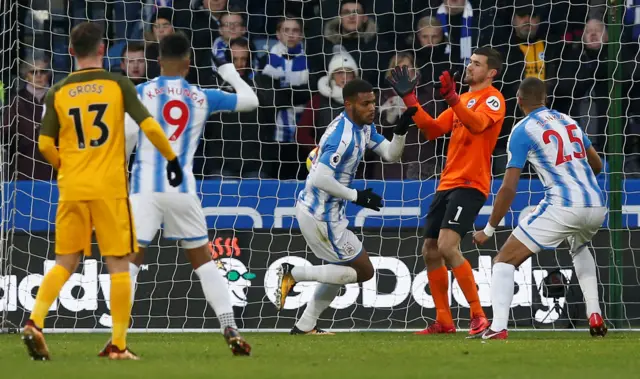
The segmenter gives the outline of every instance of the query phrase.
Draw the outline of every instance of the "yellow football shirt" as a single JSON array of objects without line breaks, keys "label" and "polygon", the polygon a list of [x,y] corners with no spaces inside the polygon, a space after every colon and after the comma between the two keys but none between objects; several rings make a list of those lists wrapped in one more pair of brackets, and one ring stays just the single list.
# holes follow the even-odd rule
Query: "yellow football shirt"
[{"label": "yellow football shirt", "polygon": [[126,111],[138,123],[151,116],[137,96],[136,88],[128,78],[96,68],[76,71],[55,85],[49,90],[45,99],[45,110],[42,122],[41,134],[57,140],[60,158],[58,174],[59,201],[67,201],[124,198],[128,197],[128,177],[126,161],[124,123]]}]

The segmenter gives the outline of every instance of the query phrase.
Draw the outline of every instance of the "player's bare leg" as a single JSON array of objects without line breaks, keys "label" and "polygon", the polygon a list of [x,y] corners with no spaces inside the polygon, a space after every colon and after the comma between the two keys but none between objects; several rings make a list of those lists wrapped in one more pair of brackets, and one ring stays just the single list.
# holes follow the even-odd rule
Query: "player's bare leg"
[{"label": "player's bare leg", "polygon": [[215,312],[220,324],[222,333],[228,346],[234,355],[248,356],[251,352],[251,347],[239,333],[235,321],[232,305],[229,296],[228,291],[219,290],[226,287],[225,282],[216,264],[212,259],[208,244],[199,247],[186,249],[186,255],[200,280],[206,300]]},{"label": "player's bare leg", "polygon": [[589,322],[590,334],[595,337],[596,336],[604,337],[608,330],[601,315],[601,312],[598,295],[596,266],[595,261],[587,245],[577,248],[575,252],[572,251],[571,254],[576,273],[586,304],[586,311]]},{"label": "player's bare leg", "polygon": [[342,285],[353,283],[360,283],[370,280],[376,272],[364,247],[358,256],[344,265],[338,264],[330,264],[318,266],[295,266],[285,263],[278,270],[278,286],[276,292],[276,305],[279,310],[283,309],[287,297],[297,282],[306,281],[315,281],[319,282],[313,297],[307,306],[303,315],[293,328],[291,334],[333,335],[334,334],[317,328],[316,323],[320,315],[330,304],[338,293]]},{"label": "player's bare leg", "polygon": [[456,332],[451,313],[448,296],[449,280],[448,273],[443,256],[440,253],[438,249],[438,240],[433,238],[426,238],[423,244],[422,253],[426,268],[429,281],[429,286],[436,308],[436,321],[423,330],[415,333],[419,335],[451,333]]},{"label": "player's bare leg", "polygon": [[471,316],[469,338],[480,337],[490,324],[481,306],[477,288],[472,268],[468,261],[463,257],[459,247],[461,240],[461,236],[455,231],[451,229],[441,229],[438,239],[438,249],[447,263],[452,269],[453,274],[457,281],[466,299],[470,306],[470,312]]},{"label": "player's bare leg", "polygon": [[27,349],[28,353],[33,360],[50,360],[50,354],[42,330],[44,326],[44,320],[52,303],[57,297],[63,285],[77,268],[80,261],[81,252],[74,254],[56,255],[56,265],[46,274],[38,291],[33,310],[23,329],[22,339]]},{"label": "player's bare leg", "polygon": [[482,335],[482,339],[507,339],[508,335],[507,328],[509,313],[513,296],[515,269],[521,265],[533,252],[512,234],[505,243],[494,260],[491,287],[491,292],[493,315],[492,325]]}]

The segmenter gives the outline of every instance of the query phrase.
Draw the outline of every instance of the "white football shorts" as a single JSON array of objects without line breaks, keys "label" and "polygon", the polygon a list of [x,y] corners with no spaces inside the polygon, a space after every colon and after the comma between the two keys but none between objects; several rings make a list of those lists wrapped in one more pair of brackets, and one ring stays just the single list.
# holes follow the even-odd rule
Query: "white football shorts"
[{"label": "white football shorts", "polygon": [[363,248],[362,243],[354,233],[347,228],[349,222],[346,218],[338,222],[326,222],[315,219],[302,205],[296,205],[296,217],[301,231],[309,247],[316,257],[329,263],[345,263],[354,259],[362,252]]},{"label": "white football shorts", "polygon": [[190,249],[199,247],[209,242],[206,222],[200,200],[196,194],[184,193],[138,193],[130,196],[139,247],[146,247],[154,238],[159,229],[164,225],[163,237],[170,240],[180,240],[183,248]]},{"label": "white football shorts", "polygon": [[514,236],[534,253],[547,249],[551,250],[556,248],[565,239],[569,242],[571,252],[576,252],[589,242],[603,224],[608,209],[604,207],[563,207],[551,205],[547,203],[540,203],[535,210],[524,219],[513,232]]}]

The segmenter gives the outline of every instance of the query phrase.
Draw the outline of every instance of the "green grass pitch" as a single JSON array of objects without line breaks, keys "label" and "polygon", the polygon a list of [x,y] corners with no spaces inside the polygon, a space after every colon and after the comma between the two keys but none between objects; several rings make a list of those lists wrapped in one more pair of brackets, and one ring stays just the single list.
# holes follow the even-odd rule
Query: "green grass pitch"
[{"label": "green grass pitch", "polygon": [[416,336],[409,333],[341,333],[334,336],[292,336],[282,333],[257,333],[244,335],[254,348],[252,357],[233,357],[219,334],[130,334],[129,341],[131,348],[142,357],[141,361],[112,362],[95,357],[109,335],[105,334],[48,334],[47,339],[52,356],[51,362],[34,362],[29,359],[18,335],[0,335],[0,371],[2,378],[49,379],[71,379],[178,378],[182,379],[201,378],[257,379],[268,378],[336,379],[341,378],[486,378],[587,379],[637,378],[640,367],[640,333],[610,333],[605,339],[594,339],[586,332],[512,332],[508,341],[492,341],[466,340],[464,333],[440,336]]}]

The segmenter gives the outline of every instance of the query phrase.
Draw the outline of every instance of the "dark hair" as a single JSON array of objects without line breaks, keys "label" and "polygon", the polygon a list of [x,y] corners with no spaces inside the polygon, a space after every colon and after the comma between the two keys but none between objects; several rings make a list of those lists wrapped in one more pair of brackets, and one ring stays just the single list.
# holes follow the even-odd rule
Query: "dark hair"
[{"label": "dark hair", "polygon": [[285,16],[287,17],[282,17],[278,19],[276,26],[276,31],[279,31],[282,26],[283,23],[287,21],[295,21],[300,27],[302,32],[303,24],[301,19],[294,16]]},{"label": "dark hair", "polygon": [[530,106],[542,104],[544,105],[546,102],[546,87],[545,83],[541,80],[535,77],[526,77],[521,83],[518,89],[518,97],[520,97],[525,105]]},{"label": "dark hair", "polygon": [[159,7],[156,12],[154,20],[156,23],[158,19],[164,19],[168,21],[173,24],[174,11],[173,8],[167,7]]},{"label": "dark hair", "polygon": [[485,56],[487,57],[487,64],[489,69],[493,69],[497,70],[496,78],[501,73],[503,62],[502,55],[496,50],[488,46],[484,46],[478,48],[474,50],[473,54]]},{"label": "dark hair", "polygon": [[339,11],[341,12],[344,5],[349,4],[353,4],[360,5],[366,13],[364,1],[362,0],[342,0],[340,3]]},{"label": "dark hair", "polygon": [[238,45],[238,46],[246,48],[248,50],[250,50],[250,47],[248,39],[244,37],[238,37],[240,38],[233,39],[229,41],[229,47],[231,47],[233,45]]},{"label": "dark hair", "polygon": [[246,26],[246,21],[245,17],[246,17],[245,13],[238,11],[227,11],[229,12],[222,13],[218,18],[221,22],[223,18],[229,16],[239,16],[241,17],[243,26]]},{"label": "dark hair", "polygon": [[190,54],[190,44],[189,40],[185,35],[185,34],[179,31],[175,33],[167,35],[160,41],[159,46],[159,57],[164,58],[174,58],[179,59],[184,57]]},{"label": "dark hair", "polygon": [[343,89],[343,97],[346,101],[346,99],[350,99],[356,96],[360,93],[366,93],[373,92],[373,87],[370,83],[363,79],[355,78],[347,83]]},{"label": "dark hair", "polygon": [[128,42],[123,53],[123,56],[128,53],[131,52],[142,52],[145,50],[145,46],[143,43],[135,42],[130,42],[129,44]]},{"label": "dark hair", "polygon": [[95,54],[103,39],[103,30],[98,23],[83,22],[75,26],[72,30],[70,36],[70,43],[76,57],[79,58],[83,58]]}]

